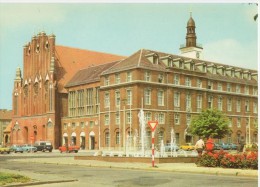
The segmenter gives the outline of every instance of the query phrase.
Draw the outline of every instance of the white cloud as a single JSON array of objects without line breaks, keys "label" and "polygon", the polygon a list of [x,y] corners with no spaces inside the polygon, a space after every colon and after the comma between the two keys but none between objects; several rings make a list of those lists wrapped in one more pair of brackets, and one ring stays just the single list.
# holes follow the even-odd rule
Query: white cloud
[{"label": "white cloud", "polygon": [[239,67],[251,69],[257,69],[257,42],[253,43],[251,43],[243,44],[233,39],[225,39],[223,40],[217,41],[209,43],[204,45],[204,49],[203,53],[204,55],[204,59],[207,60],[223,64],[226,64]]}]

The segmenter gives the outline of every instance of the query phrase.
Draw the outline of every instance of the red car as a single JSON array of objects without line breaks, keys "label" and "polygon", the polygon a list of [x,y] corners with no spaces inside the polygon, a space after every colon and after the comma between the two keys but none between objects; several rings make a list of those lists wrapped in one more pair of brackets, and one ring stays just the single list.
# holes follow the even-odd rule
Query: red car
[{"label": "red car", "polygon": [[68,153],[73,152],[77,153],[79,151],[80,147],[78,146],[61,146],[60,148],[59,146],[59,150],[62,154],[62,152],[70,152]]}]

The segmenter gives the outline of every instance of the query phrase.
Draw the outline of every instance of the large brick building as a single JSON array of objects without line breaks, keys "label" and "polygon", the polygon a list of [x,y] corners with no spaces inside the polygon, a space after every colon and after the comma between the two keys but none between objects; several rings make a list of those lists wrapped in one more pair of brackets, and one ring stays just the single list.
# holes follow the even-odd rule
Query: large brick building
[{"label": "large brick building", "polygon": [[[126,145],[137,146],[136,138],[140,136],[140,131],[138,114],[140,109],[144,110],[146,120],[158,120],[159,124],[156,131],[156,143],[162,141],[169,142],[171,137],[170,130],[174,128],[177,143],[194,142],[194,138],[189,133],[190,120],[206,108],[216,108],[224,112],[230,120],[230,126],[234,132],[221,141],[230,142],[236,142],[243,137],[248,142],[257,142],[257,104],[258,100],[257,93],[257,71],[211,62],[201,59],[203,48],[196,41],[195,23],[191,16],[187,24],[186,45],[180,47],[181,55],[177,55],[144,49],[138,51],[129,57],[125,57],[83,50],[59,46],[55,46],[54,35],[48,36],[41,32],[37,37],[33,37],[32,42],[24,47],[24,73],[22,78],[19,68],[17,71],[14,88],[13,99],[13,106],[14,112],[12,132],[12,142],[23,143],[29,141],[31,136],[33,140],[46,139],[53,141],[57,145],[67,143],[79,145],[84,149],[120,149],[126,147]],[[150,140],[150,128],[146,126],[146,139]]]}]

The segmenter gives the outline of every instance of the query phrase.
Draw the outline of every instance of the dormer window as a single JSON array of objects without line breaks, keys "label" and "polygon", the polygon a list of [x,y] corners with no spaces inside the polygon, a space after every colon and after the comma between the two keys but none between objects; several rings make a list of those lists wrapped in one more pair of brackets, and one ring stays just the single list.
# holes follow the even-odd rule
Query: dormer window
[{"label": "dormer window", "polygon": [[151,63],[156,64],[160,63],[159,62],[159,56],[155,53],[152,53],[145,55]]}]

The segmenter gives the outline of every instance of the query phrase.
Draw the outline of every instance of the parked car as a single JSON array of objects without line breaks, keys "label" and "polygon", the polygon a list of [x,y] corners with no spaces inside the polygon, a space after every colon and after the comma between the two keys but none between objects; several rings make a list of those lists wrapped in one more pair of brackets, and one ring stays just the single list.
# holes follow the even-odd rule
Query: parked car
[{"label": "parked car", "polygon": [[195,148],[195,146],[194,145],[190,143],[186,143],[185,145],[181,145],[180,148],[181,149],[189,151],[190,150],[194,150]]},{"label": "parked car", "polygon": [[217,150],[218,150],[222,149],[220,144],[216,143],[214,143],[214,148],[212,149]]},{"label": "parked car", "polygon": [[10,151],[10,147],[5,147],[1,146],[0,149],[0,153],[3,154],[5,153],[10,154],[11,150]]},{"label": "parked car", "polygon": [[21,146],[24,152],[37,152],[37,148],[31,145],[27,144]]},{"label": "parked car", "polygon": [[17,153],[18,152],[23,153],[23,150],[21,146],[19,145],[12,145],[10,148],[12,152]]},{"label": "parked car", "polygon": [[231,150],[237,150],[238,145],[233,143],[230,143],[228,144]]},{"label": "parked car", "polygon": [[167,143],[165,146],[165,151],[171,151],[171,147],[173,152],[174,150],[177,151],[179,150],[179,147],[175,144],[174,143],[172,148],[171,143]]},{"label": "parked car", "polygon": [[42,151],[43,152],[47,151],[52,152],[53,148],[52,143],[49,141],[36,141],[34,145],[35,148],[36,146],[37,150],[38,151]]},{"label": "parked car", "polygon": [[60,146],[59,149],[60,153],[65,152],[70,152],[68,153],[73,152],[77,153],[79,151],[80,147],[78,146],[69,146],[63,145],[65,146]]},{"label": "parked car", "polygon": [[220,143],[221,148],[224,150],[229,150],[230,148],[229,144],[223,143],[224,142]]}]

